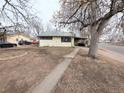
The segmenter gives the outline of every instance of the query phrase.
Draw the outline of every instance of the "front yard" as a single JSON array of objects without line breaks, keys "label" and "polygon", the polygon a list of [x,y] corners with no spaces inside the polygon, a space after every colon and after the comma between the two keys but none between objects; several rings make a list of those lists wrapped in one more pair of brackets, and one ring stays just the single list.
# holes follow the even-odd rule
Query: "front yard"
[{"label": "front yard", "polygon": [[6,49],[1,49],[0,52],[0,59],[5,58],[7,58],[23,54],[23,53],[27,52],[28,54],[24,56],[6,60],[0,60],[0,93],[26,93],[30,88],[34,87],[45,78],[52,69],[63,60],[63,56],[66,54],[70,53],[73,49],[74,48],[50,48],[46,47],[48,48],[24,48]]},{"label": "front yard", "polygon": [[[0,60],[0,93],[29,93],[29,90],[31,90],[41,82],[55,67],[58,64],[64,60],[63,56],[70,53],[74,49],[72,48],[48,48],[50,47],[42,48],[33,48],[29,47],[31,48],[23,48],[5,49],[1,49],[0,52],[1,52],[0,59],[5,58],[13,57],[14,56],[21,55],[27,52],[26,56],[22,56],[11,59]],[[108,57],[107,56],[106,51],[104,55],[102,51],[101,54],[98,58],[99,59],[92,59],[88,57],[87,56],[87,50],[86,50],[82,48],[73,60],[69,67],[65,72],[63,76],[56,86],[55,91],[52,92],[55,93],[124,93],[124,64],[123,62],[119,62]]]},{"label": "front yard", "polygon": [[119,62],[116,60],[111,59],[107,57],[100,55],[98,59],[92,59],[88,57],[87,56],[87,52],[83,50],[80,50],[80,51],[71,64],[60,81],[57,85],[56,89],[55,89],[54,93],[124,93],[124,63],[123,62]]}]

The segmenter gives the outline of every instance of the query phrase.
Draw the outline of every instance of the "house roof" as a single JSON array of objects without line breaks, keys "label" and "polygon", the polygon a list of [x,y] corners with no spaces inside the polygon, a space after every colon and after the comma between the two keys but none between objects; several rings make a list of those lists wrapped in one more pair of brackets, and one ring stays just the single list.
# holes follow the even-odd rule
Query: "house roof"
[{"label": "house roof", "polygon": [[74,34],[72,33],[59,31],[54,31],[56,32],[52,31],[54,32],[43,32],[39,35],[37,36],[58,36],[56,37],[61,36],[74,37]]},{"label": "house roof", "polygon": [[87,34],[81,35],[81,33],[68,32],[56,31],[52,31],[50,32],[43,32],[39,35],[38,36],[38,37],[42,36],[40,37],[47,36],[55,36],[60,37],[64,36],[65,37],[69,37],[82,38],[88,38],[88,35]]}]

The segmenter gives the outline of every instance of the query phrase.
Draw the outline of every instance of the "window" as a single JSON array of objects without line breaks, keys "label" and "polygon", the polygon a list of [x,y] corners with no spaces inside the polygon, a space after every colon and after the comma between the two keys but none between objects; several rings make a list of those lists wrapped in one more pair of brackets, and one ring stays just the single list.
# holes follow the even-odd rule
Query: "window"
[{"label": "window", "polygon": [[0,39],[0,43],[2,43],[2,41],[4,40]]},{"label": "window", "polygon": [[53,37],[49,36],[50,37],[46,36],[42,36],[44,37],[40,37],[40,39],[45,40],[52,40]]},{"label": "window", "polygon": [[0,43],[4,43],[5,42],[4,38],[0,38]]},{"label": "window", "polygon": [[16,40],[17,41],[19,41],[17,37]]},{"label": "window", "polygon": [[61,42],[71,42],[71,37],[61,37]]}]

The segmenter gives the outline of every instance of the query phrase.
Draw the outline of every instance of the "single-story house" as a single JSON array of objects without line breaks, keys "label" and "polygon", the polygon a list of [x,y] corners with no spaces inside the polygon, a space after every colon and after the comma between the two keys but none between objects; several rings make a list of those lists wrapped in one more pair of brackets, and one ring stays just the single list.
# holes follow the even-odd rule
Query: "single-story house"
[{"label": "single-story house", "polygon": [[10,43],[14,43],[19,44],[17,43],[21,40],[25,41],[29,41],[30,42],[31,41],[31,37],[30,36],[25,34],[26,33],[7,33],[7,36],[6,41]]},{"label": "single-story house", "polygon": [[53,31],[49,32],[42,32],[42,34],[38,36],[39,42],[39,47],[49,46],[62,47],[73,47],[74,45],[74,34],[72,33],[58,31],[52,32]]},{"label": "single-story house", "polygon": [[9,27],[4,27],[0,28],[0,43],[7,43],[5,42],[9,43],[13,43],[18,44],[18,43],[20,40],[29,41],[30,42],[31,41],[31,37],[23,32],[15,32],[12,30],[7,29],[12,27],[11,26]]},{"label": "single-story house", "polygon": [[6,41],[6,34],[5,34],[2,32],[0,32],[0,43],[2,43]]}]

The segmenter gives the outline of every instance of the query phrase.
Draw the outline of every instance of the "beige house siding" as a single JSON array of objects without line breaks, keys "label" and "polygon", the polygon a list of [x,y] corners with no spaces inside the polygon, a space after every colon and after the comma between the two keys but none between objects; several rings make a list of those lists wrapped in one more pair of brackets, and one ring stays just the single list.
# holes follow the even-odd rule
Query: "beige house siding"
[{"label": "beige house siding", "polygon": [[42,47],[46,46],[50,46],[63,47],[73,47],[74,45],[74,38],[72,36],[71,41],[72,42],[61,42],[61,37],[53,37],[52,40],[39,40],[39,46]]},{"label": "beige house siding", "polygon": [[[30,41],[30,38],[27,37],[22,35],[8,35],[7,38],[7,42],[14,43],[18,44],[18,42],[19,41],[22,39],[28,41]],[[17,42],[17,38],[18,40]]]}]

